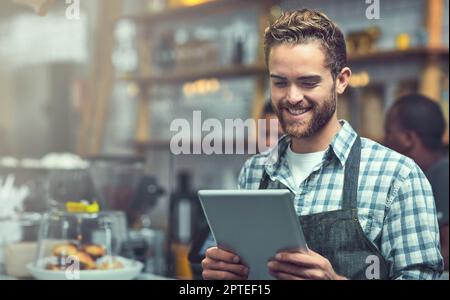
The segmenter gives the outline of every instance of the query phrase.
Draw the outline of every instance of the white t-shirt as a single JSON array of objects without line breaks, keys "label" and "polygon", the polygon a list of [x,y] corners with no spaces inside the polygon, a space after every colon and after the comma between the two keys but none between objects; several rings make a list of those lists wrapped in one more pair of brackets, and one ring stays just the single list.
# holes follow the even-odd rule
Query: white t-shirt
[{"label": "white t-shirt", "polygon": [[288,147],[286,154],[287,161],[290,169],[295,181],[297,187],[312,173],[312,172],[315,167],[321,163],[326,150],[318,152],[310,153],[296,153],[291,150],[291,147]]}]

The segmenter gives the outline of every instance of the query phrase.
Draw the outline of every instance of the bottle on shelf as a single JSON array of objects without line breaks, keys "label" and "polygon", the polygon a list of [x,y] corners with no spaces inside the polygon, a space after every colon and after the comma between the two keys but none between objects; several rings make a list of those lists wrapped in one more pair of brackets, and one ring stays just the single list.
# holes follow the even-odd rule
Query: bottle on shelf
[{"label": "bottle on shelf", "polygon": [[172,272],[175,277],[182,279],[192,279],[192,271],[188,259],[189,244],[196,235],[205,221],[201,207],[196,195],[191,186],[191,175],[185,171],[181,171],[178,175],[177,186],[171,197],[170,204],[170,237],[172,253]]}]

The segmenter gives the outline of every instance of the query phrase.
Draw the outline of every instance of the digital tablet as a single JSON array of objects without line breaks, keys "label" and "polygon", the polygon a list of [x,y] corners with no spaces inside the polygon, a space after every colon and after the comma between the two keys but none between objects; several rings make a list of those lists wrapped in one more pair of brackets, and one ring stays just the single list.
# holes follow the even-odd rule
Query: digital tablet
[{"label": "digital tablet", "polygon": [[298,217],[294,209],[293,196],[289,190],[200,190],[198,194],[212,234],[219,248],[231,251],[239,255],[244,263],[250,268],[249,279],[259,280],[266,279],[274,279],[268,272],[267,262],[274,257],[277,252],[283,250],[308,250]]}]

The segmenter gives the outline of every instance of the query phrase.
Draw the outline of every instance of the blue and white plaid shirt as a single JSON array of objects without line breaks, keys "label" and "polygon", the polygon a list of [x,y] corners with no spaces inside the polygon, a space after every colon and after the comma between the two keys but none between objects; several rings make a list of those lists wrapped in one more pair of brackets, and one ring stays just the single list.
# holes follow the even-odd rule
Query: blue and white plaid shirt
[{"label": "blue and white plaid shirt", "polygon": [[[358,193],[358,215],[360,223],[366,235],[380,251],[386,261],[391,262],[390,278],[403,279],[437,279],[442,271],[443,261],[440,253],[439,234],[435,205],[431,187],[422,171],[412,160],[369,139],[361,138],[362,145]],[[239,189],[258,189],[265,168],[270,180],[268,189],[288,188],[295,195],[294,206],[299,216],[341,209],[345,162],[357,135],[347,121],[341,121],[342,127],[333,140],[325,153],[322,161],[299,186],[294,180],[284,153],[278,153],[291,139],[287,136],[282,137],[277,146],[250,158],[243,167],[239,176]]]}]

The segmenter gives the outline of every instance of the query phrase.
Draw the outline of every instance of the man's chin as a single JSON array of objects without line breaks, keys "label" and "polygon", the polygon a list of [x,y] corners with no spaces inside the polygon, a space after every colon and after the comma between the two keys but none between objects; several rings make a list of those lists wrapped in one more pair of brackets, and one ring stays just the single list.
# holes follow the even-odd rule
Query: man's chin
[{"label": "man's chin", "polygon": [[311,135],[309,132],[308,127],[304,125],[299,125],[301,126],[287,126],[285,129],[286,134],[294,138],[300,139],[309,137]]}]

